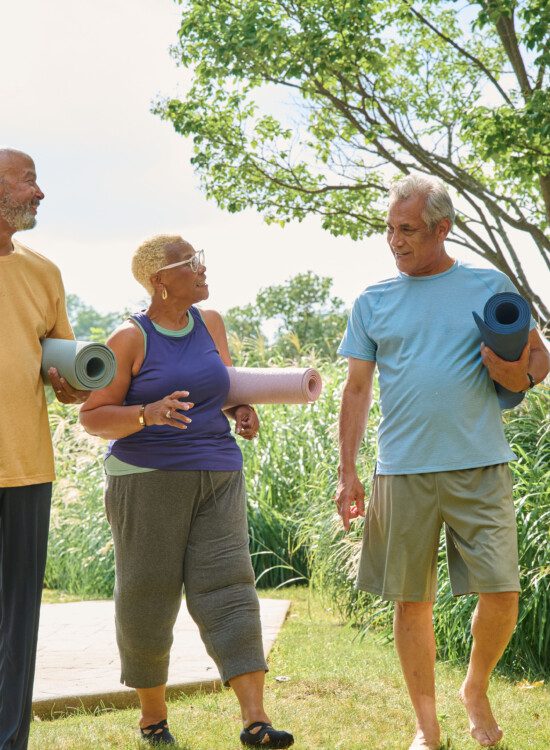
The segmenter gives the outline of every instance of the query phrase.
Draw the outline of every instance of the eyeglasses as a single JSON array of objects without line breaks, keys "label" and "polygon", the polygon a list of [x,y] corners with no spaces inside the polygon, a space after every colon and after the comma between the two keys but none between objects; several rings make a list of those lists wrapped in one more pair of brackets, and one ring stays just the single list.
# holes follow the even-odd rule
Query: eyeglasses
[{"label": "eyeglasses", "polygon": [[205,259],[205,254],[203,249],[197,252],[189,259],[170,264],[163,267],[159,268],[157,272],[165,270],[184,265],[189,265],[192,271],[192,272],[196,273],[201,265],[204,265]]}]

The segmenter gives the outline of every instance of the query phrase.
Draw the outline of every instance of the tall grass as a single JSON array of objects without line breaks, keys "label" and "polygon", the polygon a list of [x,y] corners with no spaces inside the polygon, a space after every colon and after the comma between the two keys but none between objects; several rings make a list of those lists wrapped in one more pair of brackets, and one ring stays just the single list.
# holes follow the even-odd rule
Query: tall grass
[{"label": "tall grass", "polygon": [[114,585],[114,556],[110,530],[103,508],[103,480],[102,455],[105,449],[105,442],[88,436],[78,423],[76,409],[54,402],[49,405],[50,423],[53,429],[53,441],[56,448],[56,463],[57,481],[54,486],[48,556],[45,578],[45,585],[50,588],[59,589],[85,597],[111,597]]},{"label": "tall grass", "polygon": [[[248,512],[251,548],[258,586],[273,587],[302,581],[316,587],[346,619],[363,628],[375,628],[388,639],[391,635],[392,606],[355,589],[354,584],[362,533],[362,520],[355,523],[350,533],[344,536],[333,506],[337,472],[337,419],[345,367],[323,362],[319,366],[324,382],[323,394],[315,404],[307,406],[260,406],[261,431],[258,439],[250,443],[238,440],[244,455],[248,494]],[[550,511],[550,394],[541,388],[529,394],[522,405],[507,416],[506,432],[518,459],[512,466],[515,482],[522,588],[520,620],[512,642],[502,662],[504,668],[530,675],[550,675],[550,566],[549,543]],[[76,423],[76,413],[52,403],[50,410],[54,426],[59,480],[55,490],[47,584],[82,595],[111,596],[113,584],[113,557],[108,526],[103,513],[101,456],[105,445],[87,436]],[[442,547],[436,625],[440,657],[451,660],[464,660],[469,650],[469,621],[475,597],[451,597]],[[359,472],[369,493],[376,455],[376,430],[379,417],[376,405],[372,410],[366,436],[359,458]],[[284,364],[283,360],[270,360],[269,351],[244,343],[239,354],[240,361],[250,364]],[[310,365],[312,352],[297,352],[297,361]]]},{"label": "tall grass", "polygon": [[[520,580],[522,589],[518,626],[500,664],[501,668],[515,672],[540,673],[550,674],[550,436],[549,391],[541,389],[529,394],[523,405],[507,415],[506,434],[518,460],[512,463],[520,558]],[[454,660],[467,658],[471,643],[469,632],[466,627],[476,602],[476,597],[452,597],[448,578],[443,575],[444,566],[440,565],[439,592],[436,622],[436,630],[441,656]]]}]

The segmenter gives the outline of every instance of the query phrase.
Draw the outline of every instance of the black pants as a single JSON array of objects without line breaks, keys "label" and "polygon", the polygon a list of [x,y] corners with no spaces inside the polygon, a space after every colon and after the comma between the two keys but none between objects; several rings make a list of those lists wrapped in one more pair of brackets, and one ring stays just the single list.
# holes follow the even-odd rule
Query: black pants
[{"label": "black pants", "polygon": [[26,750],[28,741],[32,707],[32,694],[35,666],[40,605],[46,559],[52,486],[50,482],[22,487],[0,488],[0,750]]}]

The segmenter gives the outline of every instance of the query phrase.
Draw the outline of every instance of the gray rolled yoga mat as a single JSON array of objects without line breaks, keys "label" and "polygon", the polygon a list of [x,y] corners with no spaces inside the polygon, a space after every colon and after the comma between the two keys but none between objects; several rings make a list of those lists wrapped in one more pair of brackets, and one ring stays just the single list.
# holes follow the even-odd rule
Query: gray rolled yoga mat
[{"label": "gray rolled yoga mat", "polygon": [[[503,292],[494,295],[486,302],[483,313],[483,320],[476,312],[472,313],[481,334],[482,341],[500,357],[508,361],[515,361],[519,359],[529,337],[531,315],[528,302],[517,293]],[[515,408],[523,399],[525,394],[512,392],[495,382],[496,389],[501,409]]]},{"label": "gray rolled yoga mat", "polygon": [[63,378],[74,388],[78,390],[95,390],[103,388],[111,383],[116,373],[116,362],[115,357],[111,349],[105,345],[98,343],[60,339],[47,338],[42,341],[42,354],[41,373],[45,384],[50,384],[48,372],[49,368],[55,367]]}]

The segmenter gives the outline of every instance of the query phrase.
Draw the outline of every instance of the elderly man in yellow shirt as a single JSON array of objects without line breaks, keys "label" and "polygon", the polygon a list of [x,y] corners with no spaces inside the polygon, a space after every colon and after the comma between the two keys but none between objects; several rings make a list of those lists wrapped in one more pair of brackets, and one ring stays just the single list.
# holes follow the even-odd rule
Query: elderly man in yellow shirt
[{"label": "elderly man in yellow shirt", "polygon": [[[34,162],[28,155],[12,149],[0,148],[0,388],[2,406],[0,418],[0,750],[23,750],[27,748],[32,706],[32,695],[41,594],[45,566],[54,463],[44,389],[40,374],[41,340],[46,337],[74,339],[65,306],[65,297],[60,272],[52,262],[13,239],[15,232],[34,228],[38,207],[44,195],[38,185]],[[89,393],[74,390],[53,368],[49,374],[58,399],[64,403],[84,403]]]}]

